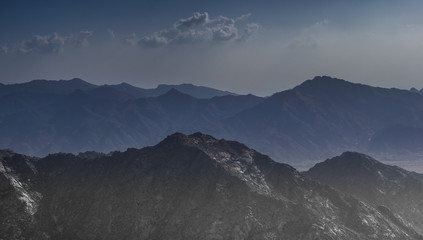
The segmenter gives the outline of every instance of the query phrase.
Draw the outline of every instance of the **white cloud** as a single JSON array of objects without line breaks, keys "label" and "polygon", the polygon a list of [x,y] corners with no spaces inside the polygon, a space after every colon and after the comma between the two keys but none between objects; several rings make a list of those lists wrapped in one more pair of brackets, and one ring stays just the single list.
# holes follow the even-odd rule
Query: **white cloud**
[{"label": "white cloud", "polygon": [[179,20],[174,24],[174,28],[183,31],[198,27],[203,25],[210,21],[209,17],[207,12],[206,12],[202,14],[200,13],[194,13],[194,15],[188,18]]},{"label": "white cloud", "polygon": [[57,32],[50,35],[41,36],[39,35],[34,36],[32,39],[23,41],[17,44],[17,52],[25,54],[35,53],[50,54],[55,53],[55,54],[63,52],[66,45],[71,45],[78,48],[87,46],[89,42],[89,38],[94,34],[90,31],[80,31],[80,32],[66,36],[60,36]]},{"label": "white cloud", "polygon": [[245,29],[241,30],[242,22],[249,18],[251,14],[246,14],[234,19],[222,16],[213,19],[209,17],[208,12],[202,13],[194,13],[194,15],[187,18],[178,20],[173,26],[172,28],[159,31],[147,36],[145,36],[138,40],[138,44],[143,47],[149,48],[153,48],[165,45],[174,44],[186,44],[200,42],[227,42],[245,40],[258,31],[259,25],[255,23],[250,23],[245,25]]},{"label": "white cloud", "polygon": [[63,47],[65,43],[65,37],[62,37],[55,33],[54,34],[45,36],[41,36],[37,35],[35,36],[30,40],[23,41],[20,45],[19,50],[22,53],[26,54],[35,52],[40,53],[59,53],[63,51]]},{"label": "white cloud", "polygon": [[251,13],[247,13],[249,14],[244,14],[239,17],[236,18],[236,21],[242,21],[248,19],[251,15]]}]

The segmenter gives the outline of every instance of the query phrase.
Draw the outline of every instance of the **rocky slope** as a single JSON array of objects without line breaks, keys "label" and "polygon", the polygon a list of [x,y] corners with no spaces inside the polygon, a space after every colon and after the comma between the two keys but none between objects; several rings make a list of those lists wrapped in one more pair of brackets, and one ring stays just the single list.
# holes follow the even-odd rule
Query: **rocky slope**
[{"label": "rocky slope", "polygon": [[422,239],[417,233],[388,209],[378,209],[327,187],[307,179],[289,165],[278,163],[238,142],[218,140],[210,136],[197,133],[189,136],[177,133],[168,137],[156,146],[111,153],[107,155],[91,152],[78,155],[66,154],[56,154],[41,158],[33,158],[3,150],[0,156],[0,239],[329,239]]},{"label": "rocky slope", "polygon": [[322,183],[327,184],[342,192],[353,196],[365,202],[374,207],[381,209],[389,209],[407,222],[417,231],[423,235],[423,180],[420,174],[407,171],[398,167],[384,164],[366,155],[353,152],[346,152],[339,156],[317,164],[304,174]]}]

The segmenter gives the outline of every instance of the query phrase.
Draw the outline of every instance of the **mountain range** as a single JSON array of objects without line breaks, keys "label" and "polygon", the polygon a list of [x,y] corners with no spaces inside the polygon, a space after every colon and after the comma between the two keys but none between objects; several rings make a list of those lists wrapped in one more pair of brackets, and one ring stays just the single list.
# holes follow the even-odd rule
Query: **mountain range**
[{"label": "mountain range", "polygon": [[[9,89],[4,86],[3,96],[0,97],[0,148],[9,148],[27,154],[40,156],[56,152],[70,152],[77,153],[83,151],[93,150],[105,152],[155,144],[165,136],[178,130],[185,131],[191,131],[199,129],[207,124],[232,115],[237,112],[254,105],[263,99],[252,95],[240,96],[228,95],[206,99],[195,98],[172,88],[164,94],[157,97],[138,98],[134,97],[132,91],[134,87],[126,87],[126,92],[118,86],[101,86],[95,87],[80,80],[76,79],[68,81],[40,81],[34,81],[27,84],[11,85]],[[193,94],[203,91],[205,87],[198,87],[197,91],[188,93]],[[207,88],[208,92],[214,92],[219,96],[220,91]],[[16,90],[18,86],[22,86],[22,90]],[[42,85],[40,87],[26,85]],[[56,87],[62,90],[56,92]]]},{"label": "mountain range", "polygon": [[269,154],[276,159],[283,159],[293,164],[298,159],[310,160],[328,158],[346,151],[357,151],[371,154],[385,160],[402,159],[421,159],[423,149],[419,143],[423,141],[423,96],[405,90],[380,88],[348,82],[340,79],[325,77],[316,77],[312,80],[308,80],[293,89],[280,92],[273,95],[257,105],[225,120],[225,124],[228,134],[223,136],[243,141],[261,151]]},{"label": "mountain range", "polygon": [[[217,139],[200,133],[189,135],[178,133],[169,136],[157,145],[140,149],[129,149],[123,152],[116,151],[108,154],[86,152],[78,155],[59,153],[40,158],[22,155],[6,150],[0,152],[0,239],[227,239],[296,239],[300,240],[323,239],[363,240],[372,239],[423,239],[407,219],[383,206],[374,207],[373,202],[365,201],[310,179],[309,176],[319,176],[318,165],[305,176],[287,164],[279,163],[237,142]],[[380,170],[384,177],[380,180],[388,183],[397,181],[397,174],[387,174],[390,167],[378,164],[364,156],[366,162],[373,163],[375,171]],[[405,180],[400,183],[405,188],[419,180],[413,177],[412,181]],[[361,160],[363,156],[359,155],[356,164],[366,166]],[[339,158],[352,158],[350,153],[346,153]],[[399,173],[410,174],[404,170],[396,169]],[[332,165],[329,160],[322,165]],[[369,170],[362,174],[371,174]],[[374,186],[382,183],[376,182]]]},{"label": "mountain range", "polygon": [[192,85],[194,84],[181,84],[177,85],[161,84],[157,87],[152,89],[145,89],[133,86],[124,82],[120,84],[112,85],[95,85],[78,78],[75,78],[70,80],[34,80],[26,83],[8,84],[9,85],[0,84],[0,96],[16,93],[27,93],[50,94],[56,94],[60,95],[65,94],[69,94],[76,90],[88,90],[106,88],[110,88],[124,93],[133,98],[152,97],[156,97],[164,94],[171,89],[175,89],[179,91],[190,95],[196,98],[211,98],[216,96],[237,95],[237,94],[231,92],[219,90],[207,87]]},{"label": "mountain range", "polygon": [[301,169],[307,169],[320,160],[332,157],[346,151],[356,151],[372,155],[383,161],[395,160],[406,161],[414,161],[423,160],[423,148],[420,144],[423,140],[423,96],[406,90],[380,88],[348,82],[344,80],[323,76],[306,81],[294,88],[276,93],[268,97],[259,97],[252,95],[238,95],[218,90],[190,85],[161,85],[155,89],[141,89],[125,84],[96,86],[78,79],[66,81],[52,81],[38,80],[23,84],[0,85],[0,149],[10,149],[27,155],[44,156],[50,153],[61,152],[79,153],[85,151],[97,151],[106,152],[134,147],[154,145],[166,136],[175,132],[182,132],[188,134],[199,131],[221,138],[236,140],[267,154],[277,161],[289,163]]}]

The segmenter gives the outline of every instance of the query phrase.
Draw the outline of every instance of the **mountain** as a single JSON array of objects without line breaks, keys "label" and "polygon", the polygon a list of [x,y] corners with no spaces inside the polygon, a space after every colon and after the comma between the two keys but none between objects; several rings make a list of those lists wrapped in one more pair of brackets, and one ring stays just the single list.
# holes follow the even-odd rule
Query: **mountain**
[{"label": "mountain", "polygon": [[414,93],[423,94],[423,88],[419,90],[417,90],[417,89],[413,87],[413,89],[412,87],[409,91]]},{"label": "mountain", "polygon": [[190,133],[204,129],[220,120],[226,118],[252,106],[264,99],[251,95],[214,97],[210,99],[198,99],[173,89],[158,97],[144,98],[134,98],[128,93],[109,86],[103,86],[86,91],[78,90],[66,95],[49,96],[32,93],[19,94],[0,98],[0,123],[0,147],[12,149],[30,155],[42,156],[56,152],[67,152],[76,153],[92,150],[106,152],[125,149],[129,147],[137,147],[155,144],[164,137],[176,131],[181,131]]},{"label": "mountain", "polygon": [[346,152],[339,156],[317,164],[304,174],[309,177],[322,183],[327,184],[342,192],[353,196],[383,211],[389,209],[411,224],[413,228],[421,234],[423,234],[423,180],[420,174],[407,171],[398,167],[384,164],[366,155],[353,152]]},{"label": "mountain", "polygon": [[0,85],[0,97],[17,93],[23,93],[54,94],[68,94],[76,90],[88,90],[92,89],[96,87],[96,85],[91,84],[82,80],[78,78],[76,78],[69,80],[61,80],[57,81],[53,80],[35,80],[25,83],[14,84],[4,85]]},{"label": "mountain", "polygon": [[[415,159],[423,153],[423,148],[414,144],[401,144],[423,139],[423,96],[405,90],[378,88],[349,82],[339,79],[323,76],[308,80],[293,89],[277,93],[267,98],[259,104],[243,111],[223,121],[223,127],[217,136],[239,140],[278,159],[294,164],[300,159],[313,162],[333,156],[348,150],[369,153],[376,156],[383,156],[383,160],[404,159]],[[401,129],[408,129],[404,133]]]},{"label": "mountain", "polygon": [[223,91],[211,88],[201,86],[197,86],[192,84],[187,84],[173,85],[161,84],[155,89],[151,89],[151,93],[152,92],[150,96],[158,96],[163,94],[167,92],[172,89],[176,89],[180,92],[185,93],[194,97],[202,99],[203,98],[210,98],[220,96],[232,95],[234,96],[238,95],[228,91]]},{"label": "mountain", "polygon": [[214,98],[212,97],[231,95],[236,96],[237,94],[227,91],[223,91],[212,88],[190,84],[169,85],[165,84],[160,84],[157,88],[147,89],[139,88],[126,83],[124,83],[113,85],[103,85],[101,86],[92,84],[78,78],[75,78],[70,80],[35,80],[25,83],[11,84],[5,85],[0,83],[0,97],[7,95],[10,95],[18,93],[30,93],[62,95],[71,93],[76,90],[83,90],[81,91],[91,90],[99,88],[112,88],[118,91],[126,94],[132,98],[138,98],[157,97],[164,94],[170,90],[175,89],[181,92],[192,96],[196,98],[205,99]]},{"label": "mountain", "polygon": [[155,146],[106,154],[87,153],[76,156],[71,154],[55,154],[42,158],[34,158],[7,151],[0,151],[0,239],[15,239],[300,239],[423,239],[418,234],[388,209],[376,209],[355,199],[306,178],[289,165],[278,163],[238,142],[218,140],[208,135],[197,133],[188,136],[176,132]]},{"label": "mountain", "polygon": [[[233,95],[217,96],[210,98],[192,97],[202,90],[192,85],[181,85],[175,86],[162,94],[162,89],[168,89],[169,85],[162,85],[154,90],[140,89],[127,84],[96,86],[85,89],[53,91],[23,91],[0,96],[0,149],[7,148],[29,155],[43,156],[50,153],[59,152],[77,153],[90,150],[104,152],[155,144],[164,137],[174,132],[192,133],[198,131],[208,133],[220,138],[236,140],[267,154],[279,161],[289,163],[300,169],[308,169],[319,161],[339,154],[346,151],[356,151],[371,155],[383,161],[401,160],[403,164],[415,165],[419,160],[423,161],[423,147],[419,143],[423,141],[423,96],[406,90],[380,88],[348,82],[344,80],[323,76],[307,81],[292,89],[276,93],[269,97],[262,98],[251,95],[237,96]],[[188,86],[189,94],[177,90]]]},{"label": "mountain", "polygon": [[196,98],[203,99],[209,99],[214,97],[223,96],[229,95],[236,96],[237,94],[227,91],[223,91],[212,88],[202,86],[198,86],[191,84],[183,84],[175,85],[159,84],[158,87],[150,89],[146,89],[135,87],[126,83],[122,83],[117,85],[105,85],[105,86],[114,88],[120,91],[129,93],[136,98],[157,97],[164,94],[172,89],[176,89],[178,91],[189,95]]}]

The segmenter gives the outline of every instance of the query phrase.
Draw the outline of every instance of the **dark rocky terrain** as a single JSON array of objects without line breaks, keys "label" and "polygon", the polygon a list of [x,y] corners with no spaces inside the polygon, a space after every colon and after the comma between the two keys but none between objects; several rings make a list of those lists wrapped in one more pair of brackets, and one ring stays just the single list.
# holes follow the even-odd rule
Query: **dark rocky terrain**
[{"label": "dark rocky terrain", "polygon": [[317,164],[306,173],[306,176],[335,188],[343,193],[351,195],[382,211],[389,209],[402,219],[406,221],[417,231],[423,235],[423,179],[420,174],[414,172],[410,172],[395,166],[390,166],[382,163],[366,155],[353,152],[346,152],[339,156]]},{"label": "dark rocky terrain", "polygon": [[423,239],[407,223],[387,208],[378,208],[308,179],[288,165],[276,162],[238,142],[217,140],[210,136],[197,133],[189,136],[177,133],[170,136],[155,146],[105,154],[89,152],[78,155],[66,154],[55,154],[42,158],[34,158],[7,151],[0,152],[0,239],[329,239]]}]

